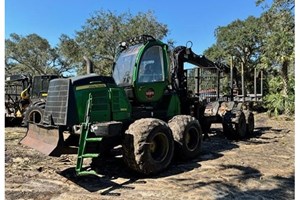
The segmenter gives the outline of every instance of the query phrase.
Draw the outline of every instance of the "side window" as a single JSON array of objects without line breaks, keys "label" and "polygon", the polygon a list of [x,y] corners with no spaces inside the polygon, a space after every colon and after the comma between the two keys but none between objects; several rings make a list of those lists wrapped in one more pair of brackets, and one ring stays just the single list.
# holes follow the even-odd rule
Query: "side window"
[{"label": "side window", "polygon": [[162,47],[158,46],[153,46],[146,50],[146,51],[143,55],[140,64],[139,69],[138,82],[142,83],[153,82],[157,82],[164,81],[164,77],[163,60],[163,54]]}]

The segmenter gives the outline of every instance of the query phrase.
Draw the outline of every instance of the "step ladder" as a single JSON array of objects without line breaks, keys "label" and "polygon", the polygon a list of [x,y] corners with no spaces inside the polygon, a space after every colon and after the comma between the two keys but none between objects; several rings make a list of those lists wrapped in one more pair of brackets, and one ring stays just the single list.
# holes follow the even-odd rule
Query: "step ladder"
[{"label": "step ladder", "polygon": [[75,168],[77,176],[90,175],[97,175],[96,171],[92,170],[87,170],[86,167],[83,167],[83,162],[85,158],[95,158],[99,156],[99,153],[86,153],[87,145],[89,143],[95,143],[100,142],[102,141],[102,137],[100,137],[92,136],[90,129],[92,123],[90,121],[91,112],[92,112],[93,103],[92,101],[93,99],[91,94],[89,94],[89,97],[86,108],[85,119],[83,123],[81,125],[80,131],[80,135],[77,160],[76,168]]}]

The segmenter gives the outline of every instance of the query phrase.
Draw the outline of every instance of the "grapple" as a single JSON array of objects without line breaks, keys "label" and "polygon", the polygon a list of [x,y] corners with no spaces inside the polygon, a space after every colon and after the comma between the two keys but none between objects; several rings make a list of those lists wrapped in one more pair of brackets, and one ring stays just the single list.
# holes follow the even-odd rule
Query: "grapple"
[{"label": "grapple", "polygon": [[63,130],[61,130],[61,128],[51,126],[47,127],[48,126],[43,126],[31,123],[28,124],[28,129],[26,135],[20,142],[22,144],[37,150],[46,155],[59,157],[62,154],[68,154],[75,153],[78,151],[75,149],[73,149],[66,145],[66,143],[64,139]]}]

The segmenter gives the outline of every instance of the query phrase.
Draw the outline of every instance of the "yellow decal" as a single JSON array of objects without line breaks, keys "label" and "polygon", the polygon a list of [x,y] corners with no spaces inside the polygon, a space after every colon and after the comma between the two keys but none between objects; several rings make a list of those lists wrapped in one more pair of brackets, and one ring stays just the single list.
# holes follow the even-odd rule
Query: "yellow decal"
[{"label": "yellow decal", "polygon": [[47,93],[42,93],[42,97],[46,97],[47,95]]},{"label": "yellow decal", "polygon": [[90,84],[92,85],[87,85],[77,86],[76,89],[77,90],[91,89],[96,88],[102,88],[107,86],[104,84]]},{"label": "yellow decal", "polygon": [[22,117],[22,115],[19,109],[16,113],[16,117]]}]

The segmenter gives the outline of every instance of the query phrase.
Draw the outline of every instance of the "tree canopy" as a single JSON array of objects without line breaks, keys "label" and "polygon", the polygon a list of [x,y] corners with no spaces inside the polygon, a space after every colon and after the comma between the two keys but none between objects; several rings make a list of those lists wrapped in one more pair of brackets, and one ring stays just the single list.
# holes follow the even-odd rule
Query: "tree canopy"
[{"label": "tree canopy", "polygon": [[[213,46],[207,49],[204,53],[209,58],[220,62],[231,63],[231,58],[235,67],[241,71],[241,63],[245,66],[244,71],[245,78],[249,83],[253,78],[253,72],[259,60],[260,55],[259,50],[261,46],[261,38],[260,19],[251,16],[244,20],[236,20],[226,26],[222,27],[218,27],[215,32],[216,42]],[[251,84],[247,87],[254,87]],[[253,88],[245,88],[250,90]]]},{"label": "tree canopy", "polygon": [[[263,6],[265,10],[260,17],[255,17],[251,16],[244,20],[236,20],[226,26],[218,27],[215,32],[216,42],[203,53],[211,59],[229,63],[229,60],[232,56],[234,65],[239,68],[242,62],[245,66],[244,71],[245,79],[251,80],[253,75],[254,68],[258,69],[262,69],[268,72],[266,79],[268,84],[265,89],[268,92],[265,98],[267,108],[272,112],[290,114],[294,110],[293,106],[294,96],[294,39],[294,1],[290,0],[274,0],[272,5],[268,5],[265,0],[258,0],[256,3]],[[281,90],[274,89],[278,86]]]},{"label": "tree canopy", "polygon": [[77,71],[77,74],[85,74],[85,66],[83,56],[90,58],[93,62],[95,66],[95,72],[104,75],[109,75],[116,55],[117,48],[120,42],[142,34],[148,34],[160,39],[164,38],[168,33],[167,25],[162,23],[158,22],[153,12],[149,11],[145,13],[140,12],[133,16],[129,11],[123,13],[117,14],[110,11],[105,11],[101,10],[96,12],[87,20],[80,30],[76,31],[74,38],[64,34],[60,35],[59,42],[56,47],[51,47],[47,40],[36,34],[30,34],[26,36],[22,36],[15,33],[10,35],[10,38],[5,40],[5,70],[7,74],[13,73],[28,72],[33,75],[36,74],[63,74],[64,72]]},{"label": "tree canopy", "polygon": [[90,17],[82,27],[82,29],[76,32],[75,38],[71,38],[66,35],[61,35],[60,40],[59,49],[66,60],[77,67],[79,74],[84,73],[84,66],[82,62],[82,57],[87,56],[93,60],[95,67],[95,72],[105,75],[110,74],[115,56],[117,52],[117,47],[120,42],[131,38],[138,35],[145,34],[151,35],[159,39],[163,38],[167,35],[168,31],[167,25],[158,22],[151,10],[145,13],[138,13],[137,15],[133,15],[129,12],[118,14],[116,14],[110,11],[99,11]]},{"label": "tree canopy", "polygon": [[[283,112],[286,114],[291,114],[294,110],[294,64],[295,55],[294,50],[295,44],[295,25],[294,10],[295,2],[292,0],[274,0],[273,3],[267,11],[263,13],[261,17],[263,30],[265,34],[263,36],[263,45],[261,49],[261,64],[268,68],[272,68],[274,72],[270,79],[270,84],[275,82],[272,80],[274,79],[282,83],[282,90],[279,92],[270,90],[269,95],[265,97],[268,104],[273,105],[282,105],[280,106],[268,107],[277,114]],[[260,0],[256,4],[261,5],[264,1]],[[278,80],[277,74],[281,78]],[[270,86],[272,89],[272,84]]]},{"label": "tree canopy", "polygon": [[7,74],[18,73],[22,72],[25,73],[29,73],[33,75],[38,74],[60,74],[66,71],[70,70],[70,66],[63,63],[56,49],[51,47],[48,41],[36,34],[30,34],[24,37],[20,35],[16,34],[11,34],[9,39],[5,39],[5,71]]}]

